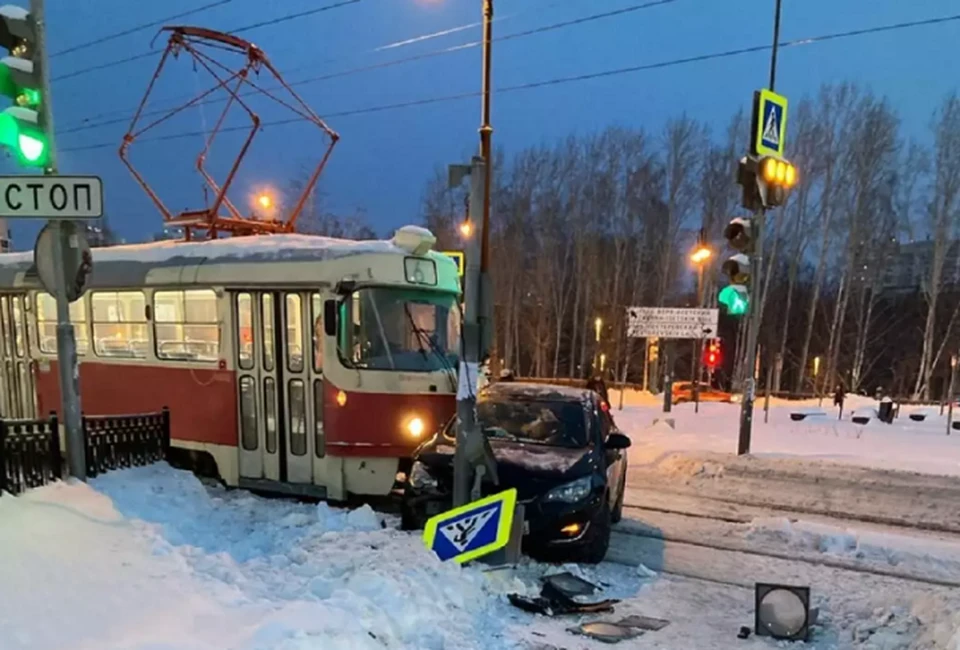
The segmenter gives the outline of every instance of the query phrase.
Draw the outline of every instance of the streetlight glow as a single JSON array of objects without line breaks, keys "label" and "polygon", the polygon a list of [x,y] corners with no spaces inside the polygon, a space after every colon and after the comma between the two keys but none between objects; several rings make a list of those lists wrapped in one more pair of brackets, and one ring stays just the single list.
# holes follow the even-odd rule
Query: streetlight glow
[{"label": "streetlight glow", "polygon": [[691,261],[696,264],[701,264],[707,261],[712,255],[712,251],[708,248],[704,246],[701,246],[692,253],[690,257]]},{"label": "streetlight glow", "polygon": [[460,224],[459,229],[461,236],[466,239],[471,237],[473,233],[473,225],[469,220],[465,220]]},{"label": "streetlight glow", "polygon": [[265,209],[269,209],[273,204],[272,198],[267,194],[264,193],[259,195],[257,199],[259,206]]}]

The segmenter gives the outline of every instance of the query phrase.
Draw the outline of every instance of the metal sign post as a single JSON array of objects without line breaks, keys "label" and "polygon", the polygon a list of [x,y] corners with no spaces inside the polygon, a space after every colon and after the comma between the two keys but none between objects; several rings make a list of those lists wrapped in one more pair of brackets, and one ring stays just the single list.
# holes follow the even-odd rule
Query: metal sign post
[{"label": "metal sign post", "polygon": [[[683,339],[697,339],[701,346],[704,338],[713,338],[718,330],[719,309],[666,308],[627,307],[627,335],[634,338]],[[671,412],[674,352],[672,340],[664,343],[662,355],[665,367],[664,385],[663,412]]]},{"label": "metal sign post", "polygon": [[[56,266],[54,294],[57,307],[57,345],[62,407],[62,419],[65,425],[68,468],[71,475],[81,480],[86,480],[85,456],[83,446],[79,384],[79,370],[74,329],[70,321],[67,291],[68,280],[64,263]],[[48,137],[49,163],[45,171],[46,176],[57,176],[55,135],[51,96],[51,88],[46,43],[44,5],[43,0],[30,0],[30,10],[35,19],[37,49],[36,58],[40,63],[42,86],[42,116],[46,133]],[[68,249],[80,246],[76,238],[72,241],[67,228],[61,227],[63,221],[51,221],[50,226],[54,232],[52,256],[58,261],[64,259]],[[52,183],[49,198],[53,202]],[[11,185],[7,185],[6,193],[10,192]]]}]

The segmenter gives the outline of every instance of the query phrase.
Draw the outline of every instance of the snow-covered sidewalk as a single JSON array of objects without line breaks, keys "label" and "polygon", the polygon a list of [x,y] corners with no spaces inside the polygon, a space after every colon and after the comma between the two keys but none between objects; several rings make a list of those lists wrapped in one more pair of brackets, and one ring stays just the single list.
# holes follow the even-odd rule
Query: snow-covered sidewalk
[{"label": "snow-covered sidewalk", "polygon": [[[762,399],[755,404],[751,454],[760,458],[791,458],[835,462],[866,467],[960,477],[960,430],[946,435],[946,418],[935,408],[903,407],[900,417],[889,425],[872,418],[867,425],[858,425],[851,421],[850,410],[877,405],[875,401],[852,396],[845,406],[844,420],[838,421],[836,410],[827,399],[820,410],[816,400],[796,403],[774,401],[770,406],[769,422],[765,422]],[[693,404],[675,405],[671,413],[663,413],[660,407],[650,402],[651,396],[631,394],[623,411],[614,409],[613,414],[620,428],[632,435],[634,446],[629,457],[633,466],[652,463],[673,452],[707,452],[729,454],[737,452],[740,404],[701,403],[699,413],[695,413]],[[823,415],[811,415],[800,421],[791,421],[790,413],[822,410]],[[907,416],[916,410],[930,413],[923,422],[913,421]],[[656,419],[670,419],[675,424],[672,428],[664,423],[652,426]],[[960,410],[954,416],[960,420]],[[615,406],[618,398],[611,397]]]},{"label": "snow-covered sidewalk", "polygon": [[[876,563],[896,559],[908,570],[923,562],[927,548],[913,540],[892,539],[777,519],[754,518],[742,526],[713,521],[673,522],[647,516],[647,522],[625,521],[615,538],[610,558],[623,562],[588,566],[549,567],[528,562],[506,573],[441,563],[424,547],[417,534],[398,531],[394,520],[366,507],[351,511],[280,499],[268,499],[203,484],[192,475],[162,464],[110,473],[87,484],[55,484],[18,497],[0,496],[0,648],[7,650],[316,650],[392,648],[418,650],[595,650],[609,646],[570,634],[567,629],[583,621],[643,615],[670,620],[668,627],[627,642],[627,648],[722,650],[732,647],[776,647],[767,640],[736,640],[738,627],[752,624],[754,594],[744,580],[786,577],[811,584],[827,624],[808,647],[816,649],[933,647],[960,650],[960,602],[920,586],[790,561],[632,536],[644,526],[699,541],[793,549],[799,554],[828,553],[842,558],[865,550]],[[536,594],[540,576],[562,570],[573,572],[603,587],[602,597],[622,599],[613,615],[561,617],[531,616],[507,604],[506,593]],[[944,573],[960,574],[959,547],[946,544],[934,550]]]},{"label": "snow-covered sidewalk", "polygon": [[[280,499],[265,499],[242,491],[204,485],[191,474],[160,465],[114,472],[85,483],[55,484],[16,497],[0,496],[0,649],[9,650],[313,650],[407,648],[420,650],[533,648],[550,635],[572,638],[565,630],[572,620],[535,619],[509,605],[504,594],[529,591],[550,567],[530,563],[505,579],[485,574],[482,566],[462,568],[454,563],[440,563],[415,534],[396,530],[397,522],[366,507],[350,511]],[[637,594],[642,580],[638,572],[614,565],[575,570],[606,587],[605,597],[625,598]],[[571,642],[568,647],[598,647]]]}]

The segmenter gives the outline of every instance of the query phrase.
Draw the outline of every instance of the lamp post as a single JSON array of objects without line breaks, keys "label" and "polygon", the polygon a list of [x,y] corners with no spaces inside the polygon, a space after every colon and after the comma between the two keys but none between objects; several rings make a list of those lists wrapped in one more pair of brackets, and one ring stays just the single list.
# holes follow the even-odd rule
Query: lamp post
[{"label": "lamp post", "polygon": [[[704,242],[704,232],[701,228],[697,247],[690,256],[691,262],[697,266],[697,307],[702,309],[704,300],[704,291],[703,282],[705,265],[712,255],[712,251]],[[702,378],[701,360],[703,344],[703,338],[698,338],[693,341],[694,348],[692,373],[693,393],[695,408],[695,413],[699,413],[699,385]]]}]

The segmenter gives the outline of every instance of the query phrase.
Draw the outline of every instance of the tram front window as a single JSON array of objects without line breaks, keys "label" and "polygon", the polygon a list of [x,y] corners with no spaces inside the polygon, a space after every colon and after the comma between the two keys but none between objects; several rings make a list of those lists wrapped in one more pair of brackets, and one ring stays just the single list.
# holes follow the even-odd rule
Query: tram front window
[{"label": "tram front window", "polygon": [[422,372],[455,369],[457,364],[460,342],[460,311],[457,295],[415,290],[384,288],[370,288],[355,291],[342,302],[340,316],[340,352],[347,364],[357,368]]}]

